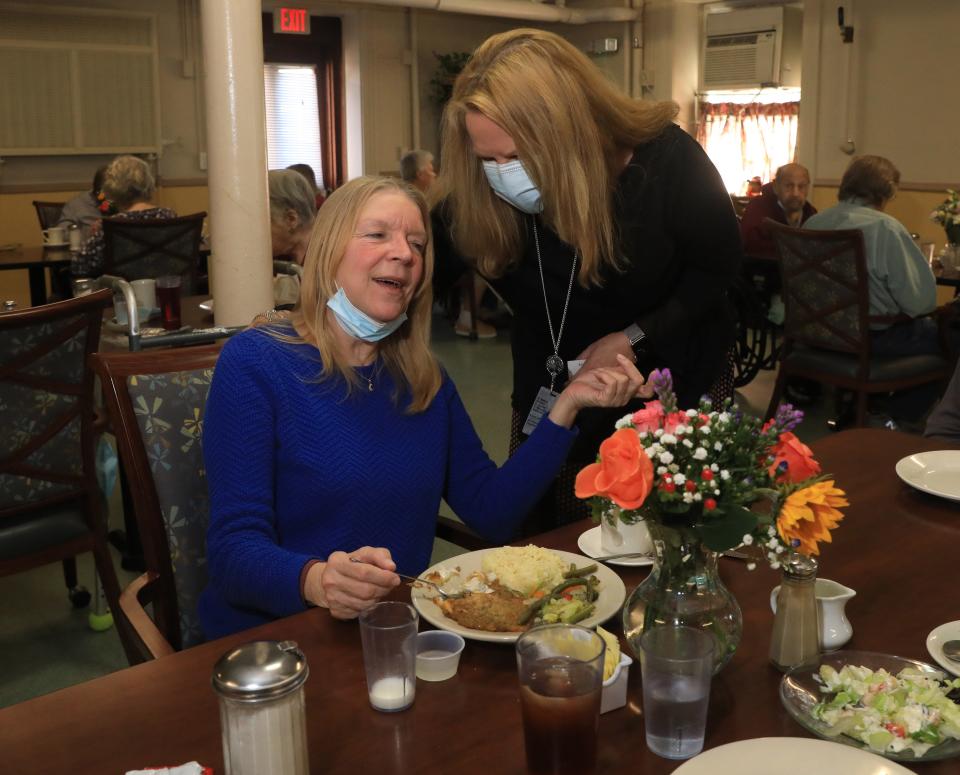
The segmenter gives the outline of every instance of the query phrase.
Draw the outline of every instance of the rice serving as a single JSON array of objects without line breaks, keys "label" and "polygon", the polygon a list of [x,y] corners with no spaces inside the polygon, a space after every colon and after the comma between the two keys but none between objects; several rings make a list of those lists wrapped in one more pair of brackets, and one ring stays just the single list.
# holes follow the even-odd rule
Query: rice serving
[{"label": "rice serving", "polygon": [[502,547],[490,550],[483,556],[482,567],[484,573],[494,575],[501,584],[525,596],[529,596],[538,589],[551,589],[563,581],[563,574],[569,566],[553,551],[532,545],[521,547]]}]

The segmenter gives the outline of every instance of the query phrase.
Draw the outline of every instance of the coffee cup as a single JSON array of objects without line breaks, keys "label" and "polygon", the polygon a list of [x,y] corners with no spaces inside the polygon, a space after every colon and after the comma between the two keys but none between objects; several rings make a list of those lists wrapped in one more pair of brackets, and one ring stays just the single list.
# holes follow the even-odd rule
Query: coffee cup
[{"label": "coffee cup", "polygon": [[155,279],[138,279],[130,282],[137,304],[138,309],[147,310],[149,311],[157,308],[156,283]]},{"label": "coffee cup", "polygon": [[43,240],[43,244],[49,246],[61,246],[67,243],[65,228],[59,227],[50,227],[50,228],[42,230]]}]

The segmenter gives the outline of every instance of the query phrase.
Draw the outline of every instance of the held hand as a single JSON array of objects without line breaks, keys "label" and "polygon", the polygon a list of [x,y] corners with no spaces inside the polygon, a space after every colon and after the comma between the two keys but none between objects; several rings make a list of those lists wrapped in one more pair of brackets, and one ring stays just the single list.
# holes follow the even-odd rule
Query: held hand
[{"label": "held hand", "polygon": [[617,368],[595,368],[588,371],[582,370],[573,381],[569,383],[559,396],[549,414],[550,419],[557,424],[566,427],[571,427],[580,409],[588,407],[613,407],[622,406],[637,397],[650,398],[654,393],[652,385],[647,385],[643,377],[635,367],[631,359],[619,353],[616,357]]},{"label": "held hand", "polygon": [[351,553],[335,552],[330,555],[326,563],[318,563],[308,570],[305,586],[305,596],[308,602],[328,608],[336,619],[355,619],[359,614],[379,601],[401,582],[394,572],[396,567],[388,550],[384,548],[363,547]]},{"label": "held hand", "polygon": [[595,341],[578,355],[576,359],[585,361],[580,372],[600,367],[619,369],[618,355],[622,355],[627,358],[633,363],[636,359],[628,338],[623,332],[619,331],[607,335]]}]

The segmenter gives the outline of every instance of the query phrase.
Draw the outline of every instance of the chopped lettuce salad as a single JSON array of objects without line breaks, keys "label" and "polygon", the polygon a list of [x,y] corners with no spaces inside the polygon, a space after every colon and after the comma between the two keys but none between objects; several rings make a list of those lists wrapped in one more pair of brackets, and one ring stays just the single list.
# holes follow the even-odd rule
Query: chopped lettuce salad
[{"label": "chopped lettuce salad", "polygon": [[845,665],[839,672],[829,665],[821,665],[819,673],[822,693],[833,695],[814,706],[811,714],[829,727],[828,734],[835,736],[843,734],[861,741],[878,753],[896,753],[910,751],[917,757],[921,757],[930,749],[948,739],[960,739],[960,679],[944,680],[939,675],[907,667],[895,676],[882,669],[874,671],[862,666]]}]

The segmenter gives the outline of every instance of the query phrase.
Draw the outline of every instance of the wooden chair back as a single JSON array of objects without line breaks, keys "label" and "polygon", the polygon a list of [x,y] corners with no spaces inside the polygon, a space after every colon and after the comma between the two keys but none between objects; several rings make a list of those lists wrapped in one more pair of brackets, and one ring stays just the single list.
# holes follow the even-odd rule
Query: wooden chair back
[{"label": "wooden chair back", "polygon": [[792,228],[767,219],[765,223],[770,229],[780,260],[782,291],[785,306],[784,335],[788,345],[801,345],[859,356],[866,374],[870,348],[869,289],[863,235],[859,229],[823,231]]},{"label": "wooden chair back", "polygon": [[56,225],[59,221],[66,202],[47,202],[34,200],[32,203],[36,210],[41,229],[46,229]]},{"label": "wooden chair back", "polygon": [[191,295],[196,287],[200,258],[200,246],[203,221],[206,216],[205,211],[194,214],[168,219],[137,220],[125,218],[109,218],[103,220],[104,252],[104,274],[119,276],[127,280],[154,278],[166,275],[178,275],[184,278],[183,295]]},{"label": "wooden chair back", "polygon": [[[92,357],[93,367],[102,380],[107,407],[118,444],[119,455],[129,478],[130,493],[142,542],[147,572],[121,595],[121,609],[138,636],[141,661],[194,645],[203,640],[197,614],[198,598],[207,581],[205,537],[209,518],[208,494],[200,442],[206,401],[220,345],[143,353],[100,353]],[[152,619],[148,619],[141,604],[149,600],[153,606]]]}]

